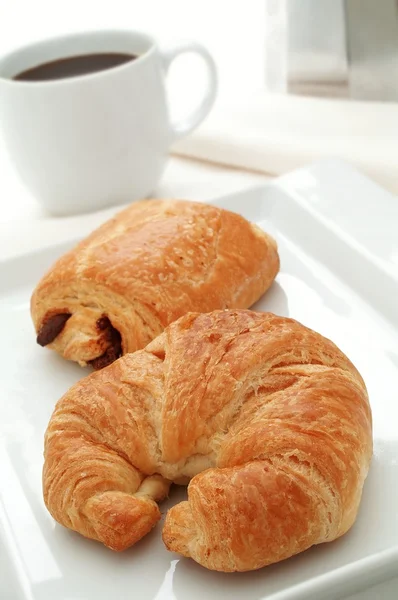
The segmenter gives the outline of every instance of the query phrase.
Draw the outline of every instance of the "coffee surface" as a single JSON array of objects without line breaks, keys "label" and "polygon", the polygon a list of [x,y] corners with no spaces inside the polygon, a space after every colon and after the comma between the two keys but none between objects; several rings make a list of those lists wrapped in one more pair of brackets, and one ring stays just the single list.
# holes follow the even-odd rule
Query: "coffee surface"
[{"label": "coffee surface", "polygon": [[13,77],[14,80],[21,81],[40,81],[53,80],[73,77],[97,72],[121,65],[127,62],[134,60],[137,56],[131,54],[115,53],[96,53],[76,56],[59,59],[55,61],[47,62],[31,68],[20,73]]}]

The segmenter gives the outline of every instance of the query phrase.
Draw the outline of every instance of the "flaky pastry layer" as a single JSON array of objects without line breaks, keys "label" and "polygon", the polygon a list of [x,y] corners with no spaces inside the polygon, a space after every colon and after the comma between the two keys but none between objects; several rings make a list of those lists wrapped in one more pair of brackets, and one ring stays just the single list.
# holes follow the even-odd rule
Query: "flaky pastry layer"
[{"label": "flaky pastry layer", "polygon": [[89,363],[96,369],[104,367],[123,354],[130,353],[142,348],[163,331],[168,324],[190,311],[207,312],[216,309],[249,307],[269,288],[279,269],[279,259],[275,241],[260,229],[237,214],[209,205],[193,202],[168,200],[146,200],[133,204],[95,231],[75,248],[60,258],[38,284],[31,299],[31,312],[39,344],[50,347],[67,359],[75,361],[84,366]]},{"label": "flaky pastry layer", "polygon": [[244,309],[186,315],[172,324],[143,350],[127,355],[76,383],[57,404],[46,432],[43,483],[46,506],[58,522],[117,551],[129,547],[149,531],[161,517],[157,503],[167,494],[170,482],[189,482],[187,500],[169,510],[162,533],[166,547],[211,569],[228,572],[252,570],[285,559],[316,544],[332,541],[346,532],[354,524],[372,453],[372,431],[371,414],[365,384],[352,363],[331,341],[291,319]]}]

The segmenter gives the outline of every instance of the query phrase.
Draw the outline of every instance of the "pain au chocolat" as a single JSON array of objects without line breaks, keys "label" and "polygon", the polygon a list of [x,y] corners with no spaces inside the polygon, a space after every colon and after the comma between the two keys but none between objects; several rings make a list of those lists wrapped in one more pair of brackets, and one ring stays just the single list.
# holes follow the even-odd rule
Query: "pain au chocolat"
[{"label": "pain au chocolat", "polygon": [[122,355],[142,348],[163,331],[166,326],[189,311],[207,312],[217,309],[250,307],[270,286],[280,268],[276,242],[259,228],[237,214],[213,206],[195,202],[166,200],[145,200],[133,204],[103,225],[58,260],[38,284],[31,298],[31,312],[39,344],[55,350],[66,359],[99,369],[109,364]]}]

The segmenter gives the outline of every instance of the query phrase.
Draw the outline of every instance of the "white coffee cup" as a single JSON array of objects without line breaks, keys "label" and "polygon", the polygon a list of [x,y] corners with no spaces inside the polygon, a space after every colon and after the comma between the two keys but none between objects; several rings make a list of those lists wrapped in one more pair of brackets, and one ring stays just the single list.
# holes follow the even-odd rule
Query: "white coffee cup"
[{"label": "white coffee cup", "polygon": [[[90,211],[114,204],[123,204],[150,195],[161,178],[172,142],[193,130],[207,115],[215,100],[217,84],[216,68],[213,59],[205,48],[197,43],[182,43],[161,51],[154,39],[145,33],[119,30],[73,34],[33,44],[15,51],[0,59],[0,123],[11,159],[25,184],[33,194],[52,214],[61,215]],[[174,123],[170,121],[165,85],[165,75],[174,58],[184,52],[196,52],[205,60],[208,72],[208,84],[199,105],[190,117],[182,122]],[[138,55],[136,59],[102,71],[68,78],[45,81],[19,81],[13,79],[17,74],[44,63],[64,58],[88,54],[117,52]]]}]

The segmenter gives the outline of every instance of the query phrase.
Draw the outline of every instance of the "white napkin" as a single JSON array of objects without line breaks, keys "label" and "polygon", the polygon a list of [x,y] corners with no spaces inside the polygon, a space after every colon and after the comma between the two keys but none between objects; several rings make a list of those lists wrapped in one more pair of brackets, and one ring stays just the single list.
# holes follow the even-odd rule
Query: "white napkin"
[{"label": "white napkin", "polygon": [[260,92],[242,102],[219,102],[204,123],[190,136],[176,143],[173,148],[173,153],[233,166],[278,175],[318,159],[330,157],[345,159],[394,193],[398,193],[398,103],[378,103],[272,94]]}]

